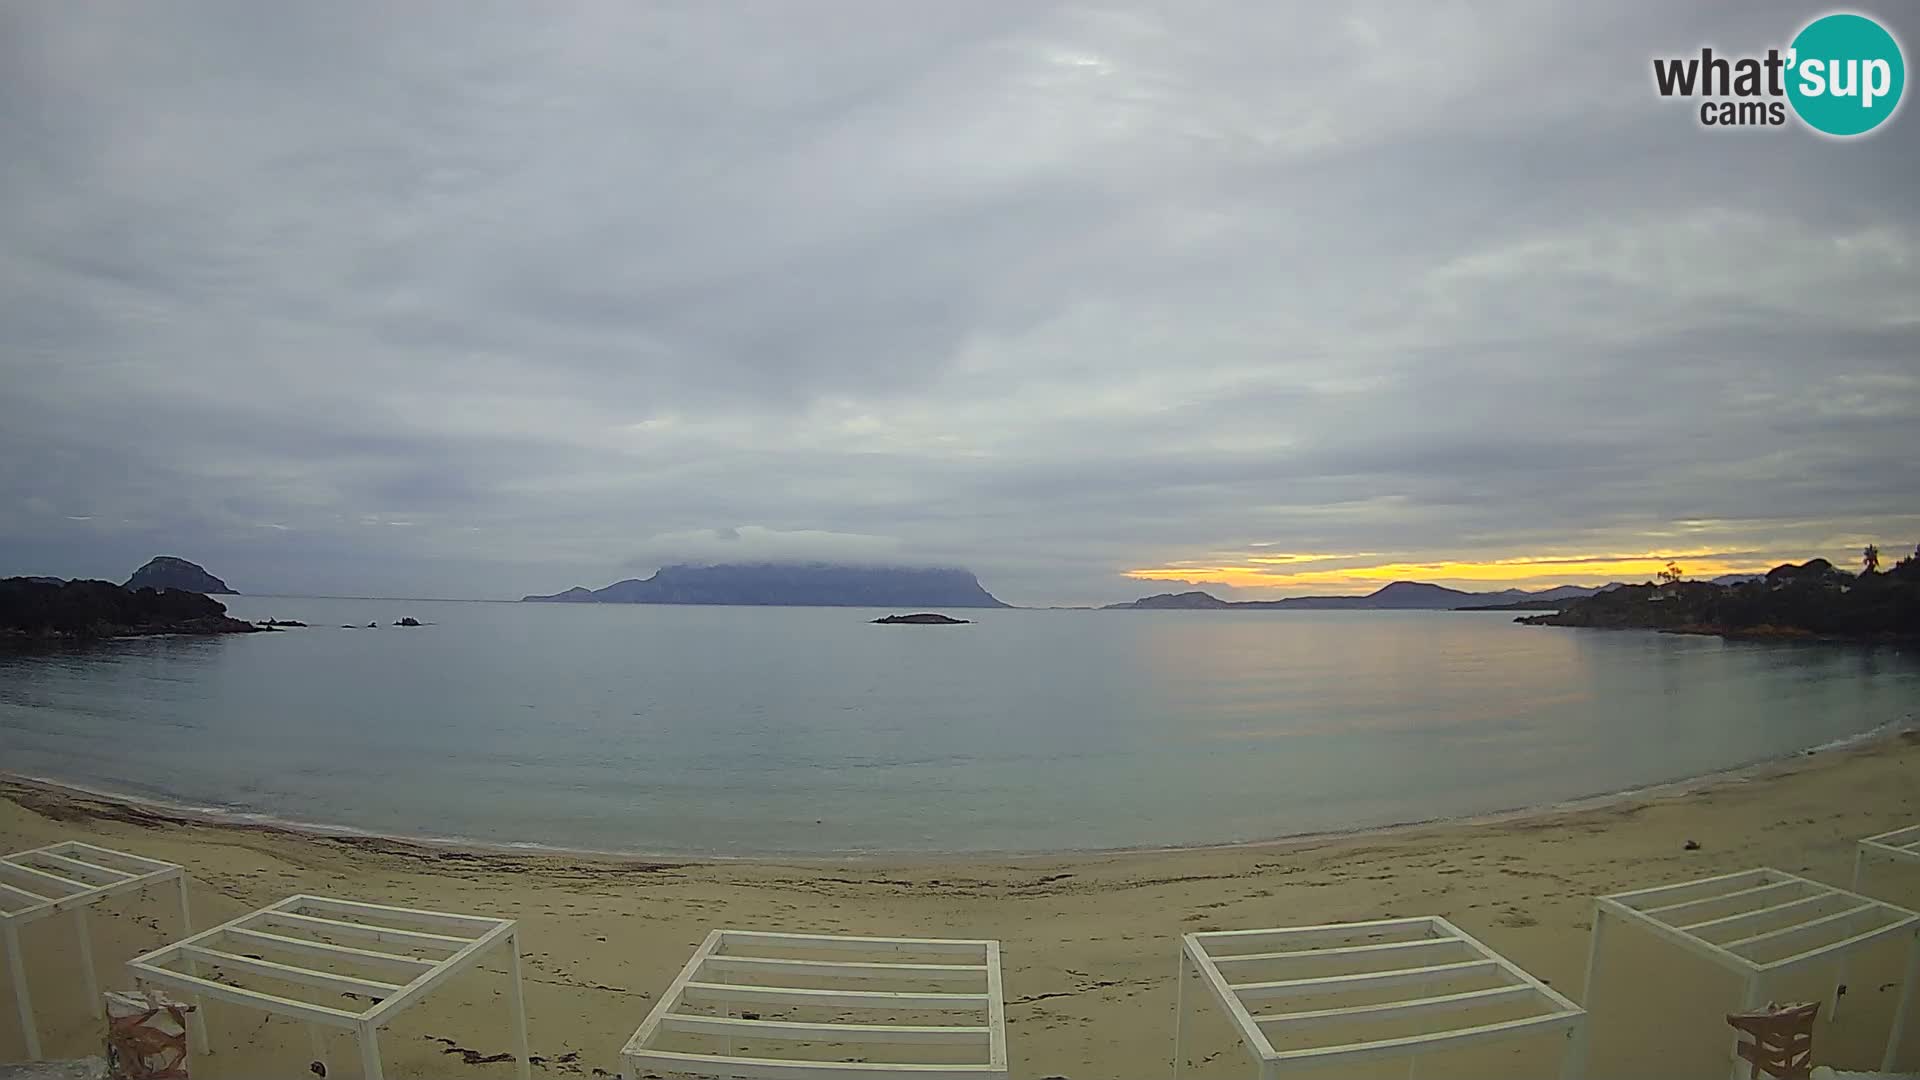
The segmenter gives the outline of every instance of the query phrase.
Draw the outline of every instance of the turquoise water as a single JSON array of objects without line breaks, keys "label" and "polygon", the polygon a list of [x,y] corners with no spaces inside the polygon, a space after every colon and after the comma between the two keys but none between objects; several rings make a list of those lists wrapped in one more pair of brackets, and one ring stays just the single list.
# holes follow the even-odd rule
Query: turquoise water
[{"label": "turquoise water", "polygon": [[[386,833],[656,853],[723,854],[1054,850],[1226,842],[1521,808],[1693,776],[1862,734],[1920,713],[1920,660],[1910,648],[1727,643],[1717,639],[1515,626],[1505,613],[979,611],[970,627],[870,626],[862,610],[551,605],[230,597],[236,616],[297,618],[315,626],[273,635],[125,641],[80,654],[0,657],[0,769],[213,809]],[[418,630],[386,626],[404,614],[432,623]]]}]

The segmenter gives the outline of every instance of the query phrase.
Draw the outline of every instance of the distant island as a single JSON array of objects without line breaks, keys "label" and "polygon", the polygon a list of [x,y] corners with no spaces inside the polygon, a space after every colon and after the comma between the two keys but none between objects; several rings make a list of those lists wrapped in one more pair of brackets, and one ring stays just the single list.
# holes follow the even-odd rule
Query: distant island
[{"label": "distant island", "polygon": [[1600,586],[1563,586],[1532,592],[1514,589],[1485,593],[1473,593],[1421,582],[1396,581],[1364,596],[1306,596],[1273,600],[1225,601],[1203,591],[1159,594],[1124,603],[1107,605],[1101,610],[1203,610],[1228,609],[1359,610],[1456,610],[1478,605],[1501,605],[1515,603],[1554,602],[1586,597],[1617,587],[1617,583]]},{"label": "distant island", "polygon": [[1492,604],[1477,604],[1454,608],[1453,610],[1469,612],[1522,611],[1560,611],[1569,606],[1572,598],[1567,599],[1534,599]]},{"label": "distant island", "polygon": [[195,563],[173,556],[160,556],[152,559],[133,573],[125,584],[128,589],[152,588],[158,590],[176,589],[206,595],[238,595],[237,591]]},{"label": "distant island", "polygon": [[108,638],[170,634],[214,634],[259,632],[267,629],[227,616],[224,605],[201,594],[180,589],[127,588],[107,581],[81,580],[53,583],[27,578],[0,579],[0,641],[25,642],[79,643]]},{"label": "distant island", "polygon": [[894,625],[958,625],[969,624],[971,620],[957,619],[939,613],[917,613],[906,615],[892,615],[870,620],[873,624]]},{"label": "distant island", "polygon": [[664,566],[646,579],[628,579],[597,590],[576,587],[557,594],[524,596],[522,602],[611,603],[711,605],[927,608],[1003,608],[1009,606],[987,592],[972,573],[963,569],[864,566],[805,562]]},{"label": "distant island", "polygon": [[1869,547],[1864,570],[1859,575],[1837,568],[1824,558],[1778,566],[1760,578],[1728,584],[1682,580],[1676,567],[1655,584],[1625,586],[1574,602],[1556,614],[1523,617],[1515,621],[1532,625],[1597,628],[1632,628],[1738,637],[1856,639],[1920,637],[1920,549],[1885,572],[1878,569],[1878,550]]}]

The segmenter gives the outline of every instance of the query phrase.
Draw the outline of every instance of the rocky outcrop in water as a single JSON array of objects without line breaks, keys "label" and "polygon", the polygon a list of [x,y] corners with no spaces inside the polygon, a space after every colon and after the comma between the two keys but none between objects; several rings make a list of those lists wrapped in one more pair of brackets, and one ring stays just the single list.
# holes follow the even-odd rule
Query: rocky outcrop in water
[{"label": "rocky outcrop in water", "polygon": [[265,629],[227,616],[224,605],[202,594],[175,589],[130,589],[104,581],[71,581],[55,585],[23,578],[0,579],[0,639],[15,641],[79,642],[118,637],[170,634],[215,634],[259,632]]}]

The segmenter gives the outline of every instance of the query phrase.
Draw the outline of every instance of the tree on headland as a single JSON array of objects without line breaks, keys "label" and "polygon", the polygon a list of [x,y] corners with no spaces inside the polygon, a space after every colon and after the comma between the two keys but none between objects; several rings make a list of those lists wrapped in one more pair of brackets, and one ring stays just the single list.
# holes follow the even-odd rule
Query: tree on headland
[{"label": "tree on headland", "polygon": [[1879,572],[1880,552],[1877,545],[1870,543],[1863,549],[1863,563],[1865,573],[1871,574]]},{"label": "tree on headland", "polygon": [[1658,583],[1619,586],[1592,596],[1569,601],[1557,614],[1523,618],[1524,622],[1558,626],[1635,628],[1767,637],[1806,637],[1868,639],[1887,637],[1920,642],[1920,551],[1896,568],[1855,575],[1819,557],[1773,567],[1762,580],[1733,581],[1727,584],[1681,579],[1682,570],[1671,562],[1657,575]]}]

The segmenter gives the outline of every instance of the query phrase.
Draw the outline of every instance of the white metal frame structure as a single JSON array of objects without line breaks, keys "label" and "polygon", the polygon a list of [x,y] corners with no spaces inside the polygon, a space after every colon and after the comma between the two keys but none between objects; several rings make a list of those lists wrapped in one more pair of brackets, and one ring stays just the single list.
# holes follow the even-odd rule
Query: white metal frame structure
[{"label": "white metal frame structure", "polygon": [[[892,1074],[942,1080],[979,1080],[1008,1076],[1004,1000],[997,940],[875,938],[718,929],[711,931],[621,1051],[622,1074],[632,1080],[654,1070],[681,1075],[769,1080],[847,1080]],[[662,1035],[721,1036],[733,1043],[747,1039],[864,1048],[885,1044],[925,1047],[971,1047],[970,1060],[951,1063],[915,1063],[881,1060],[829,1061],[787,1056],[702,1053],[661,1049]],[[976,1023],[924,1025],[789,1021],[741,1016],[737,1005],[924,1013],[970,1013]],[[941,963],[849,962],[848,954],[938,956]],[[703,1015],[685,1011],[683,1005],[724,1005],[729,1015]],[[914,991],[845,988],[848,982],[915,986]]]},{"label": "white metal frame structure", "polygon": [[0,857],[0,937],[4,938],[19,1017],[29,1058],[39,1060],[42,1055],[23,959],[19,931],[20,926],[66,912],[72,916],[78,939],[82,983],[93,1016],[102,1016],[103,1006],[93,960],[87,908],[100,900],[172,881],[177,883],[183,933],[192,933],[186,878],[182,866],[76,841],[67,841]]},{"label": "white metal frame structure", "polygon": [[[365,1080],[382,1080],[377,1031],[447,978],[475,965],[488,950],[505,947],[517,1076],[529,1080],[530,1068],[516,922],[510,919],[403,908],[310,895],[296,895],[127,962],[137,986],[152,984],[308,1022],[316,1057],[325,1062],[323,1031],[330,1026],[355,1033]],[[372,1002],[359,1011],[259,990],[224,980],[249,977],[297,987],[310,997],[336,1000],[343,994],[364,995]],[[195,1034],[203,1051],[207,1049],[203,1023]]]},{"label": "white metal frame structure", "polygon": [[[1583,1003],[1592,1010],[1596,971],[1602,954],[1603,929],[1609,917],[1639,926],[1666,941],[1739,975],[1747,985],[1738,1011],[1751,1011],[1764,1005],[1767,979],[1820,962],[1835,963],[1837,976],[1828,1016],[1836,1004],[1846,954],[1882,940],[1906,935],[1910,940],[1906,970],[1881,1069],[1891,1070],[1920,974],[1920,914],[1849,891],[1771,868],[1757,868],[1738,873],[1597,897]],[[1744,1076],[1747,1064],[1734,1055],[1733,1072]]]},{"label": "white metal frame structure", "polygon": [[1857,845],[1851,887],[1857,893],[1860,889],[1865,860],[1870,856],[1892,861],[1920,864],[1920,824],[1861,839]]},{"label": "white metal frame structure", "polygon": [[[1179,960],[1173,1076],[1182,1077],[1187,1053],[1188,983],[1199,981],[1232,1019],[1261,1080],[1298,1070],[1393,1057],[1408,1058],[1410,1075],[1419,1054],[1494,1040],[1559,1033],[1568,1039],[1560,1065],[1563,1080],[1576,1080],[1584,1070],[1586,1011],[1440,916],[1422,916],[1340,924],[1185,934]],[[1463,981],[1492,982],[1485,988],[1340,1007],[1264,1012],[1264,1002]],[[1333,1026],[1355,1026],[1411,1018],[1421,1020],[1417,1034],[1276,1050],[1269,1034]],[[1229,977],[1249,965],[1277,972],[1330,964],[1336,973],[1268,980]],[[1524,1010],[1526,1015],[1490,1022],[1462,1024],[1445,1018],[1450,1014],[1497,1008],[1509,1013]]]}]

